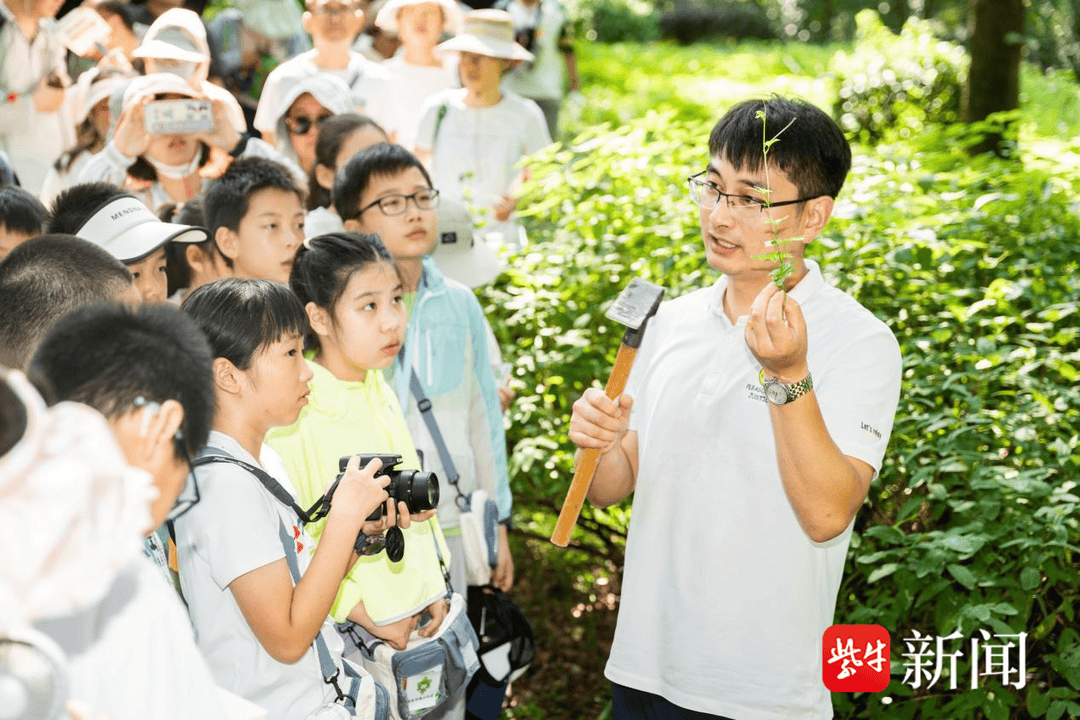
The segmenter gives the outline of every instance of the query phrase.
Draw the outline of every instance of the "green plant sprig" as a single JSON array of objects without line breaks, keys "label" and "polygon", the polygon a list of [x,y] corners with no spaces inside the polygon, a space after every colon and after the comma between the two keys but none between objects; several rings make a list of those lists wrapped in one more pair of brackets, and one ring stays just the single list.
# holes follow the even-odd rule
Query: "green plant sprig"
[{"label": "green plant sprig", "polygon": [[[784,291],[786,281],[795,271],[795,265],[791,254],[779,247],[784,244],[801,240],[802,236],[782,240],[779,236],[779,226],[788,216],[774,219],[770,215],[765,221],[770,227],[773,238],[766,243],[774,248],[772,252],[754,256],[757,259],[767,260],[773,263],[774,267],[770,274],[771,279],[778,289]],[[764,109],[756,111],[756,118],[762,120],[762,144],[765,173],[765,187],[753,188],[763,196],[765,211],[770,209],[771,184],[769,176],[769,167],[768,154],[772,145],[779,141],[780,137],[794,122],[794,118],[772,138],[768,138],[766,124],[767,115]]]}]

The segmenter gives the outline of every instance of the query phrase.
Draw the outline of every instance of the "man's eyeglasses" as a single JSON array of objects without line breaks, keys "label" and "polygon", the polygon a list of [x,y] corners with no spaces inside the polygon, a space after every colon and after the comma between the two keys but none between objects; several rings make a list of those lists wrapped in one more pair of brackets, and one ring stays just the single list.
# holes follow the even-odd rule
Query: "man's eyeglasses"
[{"label": "man's eyeglasses", "polygon": [[409,195],[395,194],[385,196],[360,209],[357,213],[357,217],[377,205],[384,215],[395,216],[403,214],[407,208],[408,201],[412,200],[420,210],[426,210],[434,209],[438,206],[439,191],[435,189],[421,189]]},{"label": "man's eyeglasses", "polygon": [[[692,176],[688,177],[690,197],[700,207],[711,210],[718,204],[721,198],[725,200],[728,208],[733,217],[741,221],[750,222],[758,220],[762,211],[766,206],[765,201],[744,195],[730,194],[722,192],[715,184],[701,179],[708,171],[702,171]],[[801,203],[814,199],[816,197],[808,197],[788,201],[770,202],[767,206],[772,208]]]},{"label": "man's eyeglasses", "polygon": [[338,17],[343,16],[355,11],[355,8],[352,3],[336,4],[324,3],[326,4],[316,4],[312,11],[316,15],[326,17]]},{"label": "man's eyeglasses", "polygon": [[325,114],[312,118],[306,116],[286,117],[285,122],[288,129],[293,135],[305,135],[314,127],[321,125],[323,121],[332,116],[331,114]]},{"label": "man's eyeglasses", "polygon": [[188,511],[201,500],[194,466],[191,463],[190,456],[186,448],[181,444],[183,459],[189,468],[189,472],[184,487],[166,518],[167,522],[173,522]]}]

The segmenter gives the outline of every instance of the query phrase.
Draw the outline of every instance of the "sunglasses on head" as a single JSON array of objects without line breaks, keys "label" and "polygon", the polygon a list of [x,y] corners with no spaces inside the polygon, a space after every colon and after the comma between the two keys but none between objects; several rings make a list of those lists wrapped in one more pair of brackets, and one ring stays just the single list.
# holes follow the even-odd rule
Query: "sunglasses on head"
[{"label": "sunglasses on head", "polygon": [[318,115],[315,119],[306,116],[286,117],[285,122],[287,127],[292,134],[297,135],[305,135],[314,127],[318,126],[333,114]]}]

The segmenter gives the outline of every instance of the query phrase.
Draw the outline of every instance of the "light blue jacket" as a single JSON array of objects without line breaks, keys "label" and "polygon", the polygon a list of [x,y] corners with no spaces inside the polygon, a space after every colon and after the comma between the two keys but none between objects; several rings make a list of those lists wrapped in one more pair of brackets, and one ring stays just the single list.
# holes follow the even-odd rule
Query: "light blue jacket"
[{"label": "light blue jacket", "polygon": [[499,398],[488,350],[483,312],[471,289],[442,275],[431,258],[424,258],[422,274],[413,311],[409,319],[404,347],[404,360],[400,353],[394,367],[393,382],[411,434],[417,447],[423,454],[425,469],[436,472],[440,479],[441,497],[438,512],[440,525],[450,528],[459,526],[456,493],[446,480],[447,474],[409,387],[410,373],[404,368],[414,368],[432,405],[432,411],[460,477],[459,486],[463,494],[482,488],[497,502],[501,522],[509,521],[512,505],[507,469],[505,434]]}]

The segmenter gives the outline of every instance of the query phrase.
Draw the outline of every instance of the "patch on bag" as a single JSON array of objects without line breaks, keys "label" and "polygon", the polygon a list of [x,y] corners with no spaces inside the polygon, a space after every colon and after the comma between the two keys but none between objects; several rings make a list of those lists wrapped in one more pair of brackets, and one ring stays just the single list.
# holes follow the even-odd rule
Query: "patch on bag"
[{"label": "patch on bag", "polygon": [[442,666],[422,673],[401,679],[401,690],[404,694],[408,711],[412,715],[419,714],[436,706],[442,698],[440,693]]}]

